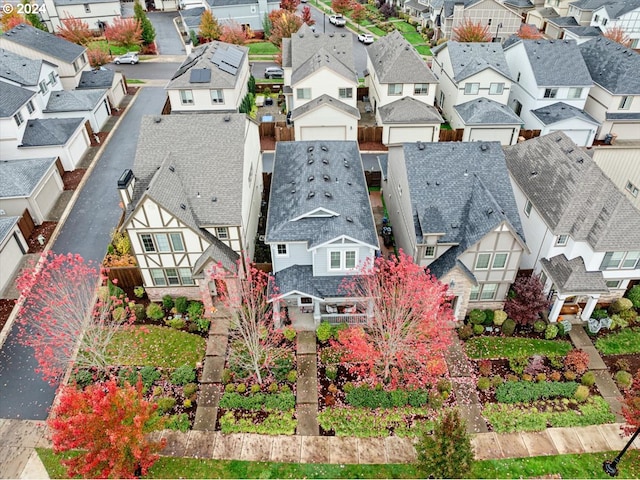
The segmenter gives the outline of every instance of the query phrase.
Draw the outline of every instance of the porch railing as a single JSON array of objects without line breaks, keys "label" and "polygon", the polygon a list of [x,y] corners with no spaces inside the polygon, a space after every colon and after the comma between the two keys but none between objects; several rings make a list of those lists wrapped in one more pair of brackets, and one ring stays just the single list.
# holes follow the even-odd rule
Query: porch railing
[{"label": "porch railing", "polygon": [[366,314],[321,314],[321,320],[334,324],[342,323],[346,323],[352,325],[364,325],[368,323],[367,316]]}]

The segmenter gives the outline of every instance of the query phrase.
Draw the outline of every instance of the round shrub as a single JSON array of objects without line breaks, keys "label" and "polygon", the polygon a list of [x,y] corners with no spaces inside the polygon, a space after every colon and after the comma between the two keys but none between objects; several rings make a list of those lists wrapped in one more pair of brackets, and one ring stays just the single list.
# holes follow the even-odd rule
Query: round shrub
[{"label": "round shrub", "polygon": [[450,381],[446,379],[439,379],[436,385],[436,387],[439,393],[441,393],[450,392],[452,388],[452,385]]},{"label": "round shrub", "polygon": [[171,375],[171,382],[176,385],[185,385],[194,382],[196,378],[196,374],[195,370],[191,367],[186,364],[182,366],[175,369]]},{"label": "round shrub", "polygon": [[190,408],[192,405],[192,401],[188,398],[184,400],[183,405],[184,408]]},{"label": "round shrub", "polygon": [[502,384],[504,383],[504,381],[502,377],[498,375],[493,375],[495,376],[491,377],[491,383],[492,387],[497,387]]},{"label": "round shrub", "polygon": [[485,321],[482,323],[486,326],[491,326],[493,325],[494,315],[494,311],[489,309],[485,310],[484,309],[485,317]]},{"label": "round shrub", "polygon": [[286,379],[289,383],[295,383],[297,379],[297,372],[296,370],[292,370],[287,374]]},{"label": "round shrub", "polygon": [[93,383],[93,376],[90,371],[84,370],[79,370],[73,375],[73,379],[78,387],[84,388],[88,386]]},{"label": "round shrub", "polygon": [[623,389],[627,389],[630,388],[633,380],[633,376],[629,372],[620,370],[615,375],[615,379],[619,387]]},{"label": "round shrub", "polygon": [[491,382],[490,378],[486,377],[479,377],[477,381],[477,386],[478,390],[484,391],[489,389],[491,386]]},{"label": "round shrub", "polygon": [[176,404],[176,400],[172,397],[161,397],[156,400],[157,406],[157,410],[160,415],[163,415],[173,409]]},{"label": "round shrub", "polygon": [[514,334],[516,326],[516,322],[512,319],[507,318],[504,322],[501,329],[503,334],[506,336],[511,336]]},{"label": "round shrub", "polygon": [[331,339],[332,331],[332,327],[330,323],[326,322],[321,322],[316,331],[316,333],[317,337],[320,342],[326,342],[330,337]]},{"label": "round shrub", "polygon": [[194,321],[198,319],[203,316],[204,310],[204,305],[199,301],[191,301],[188,305],[186,312],[190,319]]},{"label": "round shrub", "polygon": [[261,390],[261,388],[259,384],[252,384],[250,388],[250,392],[253,394],[259,393]]},{"label": "round shrub", "polygon": [[177,297],[174,303],[176,311],[181,314],[185,314],[187,312],[188,306],[188,301],[186,297]]},{"label": "round shrub", "polygon": [[627,359],[621,358],[617,360],[616,359],[615,365],[616,371],[620,371],[621,370],[626,371],[630,371],[631,365],[630,367],[630,363]]},{"label": "round shrub", "polygon": [[473,335],[473,328],[470,324],[466,324],[458,330],[458,335],[461,340],[465,341],[472,337]]},{"label": "round shrub", "polygon": [[555,324],[549,324],[546,326],[545,333],[545,339],[550,340],[551,340],[557,337],[558,333],[558,326]]},{"label": "round shrub", "polygon": [[154,320],[160,320],[164,317],[164,313],[161,306],[159,304],[155,303],[150,303],[147,308],[146,311],[146,316]]},{"label": "round shrub", "polygon": [[112,317],[114,321],[118,322],[122,322],[126,320],[127,316],[125,308],[121,306],[114,308],[112,312]]},{"label": "round shrub", "polygon": [[591,315],[591,318],[598,320],[600,320],[608,317],[608,312],[604,309],[594,309]]},{"label": "round shrub", "polygon": [[580,375],[588,370],[589,360],[589,355],[584,350],[578,349],[573,349],[568,352],[565,358],[564,363],[565,368],[574,372]]},{"label": "round shrub", "polygon": [[549,374],[549,380],[557,382],[561,380],[562,376],[560,372],[558,371],[554,371]]},{"label": "round shrub", "polygon": [[173,298],[169,295],[166,295],[162,297],[162,303],[164,308],[168,310],[171,310],[174,306],[174,302]]},{"label": "round shrub", "polygon": [[246,384],[242,383],[236,385],[236,392],[242,394],[246,392],[247,388]]},{"label": "round shrub", "polygon": [[564,378],[568,381],[573,381],[577,378],[577,374],[574,372],[570,370],[568,370],[564,372]]},{"label": "round shrub", "polygon": [[198,387],[197,384],[193,383],[187,383],[183,388],[183,393],[186,398],[190,397],[197,392]]},{"label": "round shrub", "polygon": [[470,311],[468,315],[470,323],[474,324],[475,325],[479,325],[483,324],[486,318],[486,313],[483,311],[478,309],[474,309]]},{"label": "round shrub", "polygon": [[619,313],[619,317],[623,320],[627,322],[629,324],[635,324],[637,320],[638,315],[636,311],[633,309],[628,309],[630,310],[626,310]]},{"label": "round shrub", "polygon": [[543,382],[547,380],[547,377],[545,373],[540,373],[536,374],[536,378],[535,376],[537,382]]},{"label": "round shrub", "polygon": [[279,389],[281,393],[290,393],[291,391],[291,387],[287,384],[284,384],[280,385]]},{"label": "round shrub", "polygon": [[539,333],[541,333],[545,331],[546,327],[546,323],[542,320],[536,320],[533,325],[533,328],[534,332]]},{"label": "round shrub", "polygon": [[222,383],[224,384],[228,384],[232,381],[233,377],[233,373],[232,370],[228,369],[224,369],[222,375]]},{"label": "round shrub", "polygon": [[186,323],[185,319],[181,318],[171,318],[173,319],[169,319],[165,320],[165,324],[170,327],[177,330],[181,330],[185,328],[186,324]]},{"label": "round shrub", "polygon": [[522,380],[526,382],[531,382],[533,381],[533,377],[531,374],[525,373],[523,374],[522,375]]},{"label": "round shrub", "polygon": [[594,385],[596,380],[594,372],[590,371],[588,371],[581,377],[581,381],[582,385],[584,385],[588,387],[590,387]]},{"label": "round shrub", "polygon": [[161,374],[155,367],[151,366],[145,366],[141,368],[140,373],[144,387],[149,388],[158,380],[161,378]]},{"label": "round shrub", "polygon": [[273,382],[267,387],[267,391],[270,393],[277,393],[278,391],[278,384],[275,382]]},{"label": "round shrub", "polygon": [[134,304],[132,306],[131,304],[131,309],[135,317],[136,322],[141,322],[145,320],[146,318],[146,312],[143,304]]},{"label": "round shrub", "polygon": [[589,389],[588,387],[584,385],[579,385],[574,394],[574,399],[579,402],[585,402],[589,396]]},{"label": "round shrub", "polygon": [[481,335],[484,333],[485,329],[485,327],[481,324],[474,324],[473,327],[473,333],[476,335]]},{"label": "round shrub", "polygon": [[627,297],[632,303],[635,308],[640,309],[640,284],[635,286],[628,292]]},{"label": "round shrub", "polygon": [[230,393],[232,393],[236,391],[236,385],[232,383],[227,383],[224,388],[225,392]]},{"label": "round shrub", "polygon": [[610,307],[610,312],[614,314],[622,312],[630,309],[634,306],[631,300],[627,298],[619,298],[612,303]]},{"label": "round shrub", "polygon": [[331,365],[326,367],[325,372],[326,377],[330,380],[333,381],[337,378],[337,366],[333,365]]},{"label": "round shrub", "polygon": [[283,335],[285,339],[291,342],[295,340],[296,336],[296,332],[294,328],[290,326],[288,326],[283,329]]},{"label": "round shrub", "polygon": [[613,314],[611,317],[611,322],[610,329],[612,330],[628,328],[629,322],[622,317],[622,314]]},{"label": "round shrub", "polygon": [[502,325],[507,318],[508,317],[506,313],[502,310],[495,310],[494,313],[493,320],[493,324],[496,326],[502,326]]},{"label": "round shrub", "polygon": [[346,393],[348,393],[354,390],[355,387],[354,386],[352,382],[346,382],[343,386],[343,391]]},{"label": "round shrub", "polygon": [[491,373],[492,368],[492,364],[491,360],[485,359],[478,361],[478,370],[480,375],[483,376],[489,376]]}]

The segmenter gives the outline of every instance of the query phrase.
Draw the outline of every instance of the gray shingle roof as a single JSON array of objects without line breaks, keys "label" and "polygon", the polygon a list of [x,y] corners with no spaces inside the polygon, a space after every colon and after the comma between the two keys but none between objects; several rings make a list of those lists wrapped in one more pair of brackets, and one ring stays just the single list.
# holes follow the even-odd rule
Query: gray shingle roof
[{"label": "gray shingle roof", "polygon": [[282,38],[282,67],[291,67],[292,65],[291,39],[292,38]]},{"label": "gray shingle roof", "polygon": [[495,70],[509,79],[513,79],[505,57],[504,52],[500,43],[461,43],[453,41],[449,41],[445,44],[448,48],[449,54],[454,74],[454,81],[459,82],[488,68]]},{"label": "gray shingle roof", "polygon": [[104,3],[120,3],[116,0],[53,0],[53,3],[57,6],[63,7],[69,5],[81,5],[85,4]]},{"label": "gray shingle roof", "polygon": [[341,276],[337,275],[327,276],[313,276],[313,266],[309,265],[294,265],[277,272],[274,276],[275,283],[278,295],[283,295],[295,291],[317,298],[321,299],[345,297],[346,293],[343,282],[347,279],[353,281],[354,276]]},{"label": "gray shingle roof", "polygon": [[548,20],[548,22],[553,24],[564,28],[567,27],[575,27],[579,26],[579,24],[573,16],[569,16],[565,17],[559,17],[553,18]]},{"label": "gray shingle roof", "polygon": [[484,98],[478,98],[453,107],[466,125],[487,125],[496,124],[519,125],[523,123],[519,116],[515,114],[511,108],[490,99]]},{"label": "gray shingle roof", "polygon": [[35,119],[29,120],[25,129],[21,146],[27,147],[40,146],[50,146],[65,145],[71,137],[79,128],[83,128],[85,118],[51,118],[49,119]]},{"label": "gray shingle roof", "polygon": [[602,35],[601,29],[597,26],[581,26],[577,27],[566,27],[565,30],[579,37],[596,37]]},{"label": "gray shingle roof", "polygon": [[561,254],[548,259],[544,258],[540,259],[541,264],[553,282],[556,288],[560,294],[593,293],[608,293],[609,291],[601,271],[587,271],[582,257],[578,257],[568,260],[564,254]]},{"label": "gray shingle roof", "polygon": [[0,219],[0,242],[3,242],[20,219],[20,217],[16,216],[2,216]]},{"label": "gray shingle roof", "polygon": [[559,15],[557,11],[552,7],[544,7],[546,8],[537,9],[538,14],[543,18],[549,19],[550,18],[559,17]]},{"label": "gray shingle roof", "polygon": [[616,19],[620,18],[623,15],[639,8],[640,8],[640,0],[623,0],[621,1],[609,2],[603,5],[602,5],[606,10],[609,18]]},{"label": "gray shingle roof", "polygon": [[99,68],[88,71],[84,71],[81,75],[77,90],[97,88],[112,88],[115,73],[112,69],[105,67]]},{"label": "gray shingle roof", "polygon": [[192,271],[192,275],[196,278],[200,277],[205,267],[211,262],[217,263],[220,262],[225,269],[230,272],[237,272],[238,268],[238,261],[240,256],[228,246],[214,236],[212,235],[207,235],[207,239],[211,242],[210,246],[203,252],[201,256],[197,259]]},{"label": "gray shingle roof", "polygon": [[0,161],[0,197],[4,198],[13,197],[29,197],[42,180],[45,175],[56,161],[55,157],[51,158],[43,158],[12,160]]},{"label": "gray shingle roof", "polygon": [[379,39],[367,48],[367,52],[377,76],[377,80],[381,83],[437,83],[435,76],[422,58],[415,49],[402,35],[399,31],[396,30]]},{"label": "gray shingle roof", "polygon": [[200,33],[199,27],[200,27],[202,15],[206,9],[203,7],[197,7],[184,10],[180,10],[180,14],[182,21],[186,27],[190,30],[194,30],[196,34]]},{"label": "gray shingle roof", "polygon": [[578,118],[584,121],[597,125],[601,124],[588,114],[573,106],[560,102],[559,102],[530,111],[545,125],[549,125],[572,118]]},{"label": "gray shingle roof", "polygon": [[453,16],[454,6],[457,3],[463,3],[465,9],[475,4],[480,2],[482,0],[444,0],[443,5],[443,11],[444,17],[449,17]]},{"label": "gray shingle roof", "polygon": [[606,112],[606,120],[640,120],[640,112]]},{"label": "gray shingle roof", "polygon": [[5,49],[0,49],[0,61],[1,65],[0,72],[0,77],[19,84],[23,86],[33,86],[37,85],[42,67],[43,60],[37,60],[28,58]]},{"label": "gray shingle roof", "polygon": [[[243,46],[239,46],[217,41],[214,41],[196,48],[192,52],[177,70],[165,88],[170,89],[180,88],[201,89],[222,88],[231,89],[235,88],[241,78],[240,69],[236,75],[222,70],[211,61],[212,55],[219,50],[222,52],[233,51],[242,57],[240,61],[241,68],[248,68],[248,48]],[[194,69],[206,69],[210,71],[210,81],[202,83],[190,83],[190,72]]]},{"label": "gray shingle roof", "polygon": [[6,32],[1,36],[2,40],[7,41],[30,48],[66,62],[71,63],[85,52],[86,48],[72,43],[57,36],[25,24],[21,24]]},{"label": "gray shingle roof", "polygon": [[400,99],[378,108],[382,123],[389,124],[389,123],[410,124],[434,124],[440,124],[444,121],[435,107],[424,103],[411,97],[403,97]]},{"label": "gray shingle roof", "polygon": [[0,117],[5,118],[10,117],[16,113],[21,108],[32,98],[37,94],[35,92],[4,82],[0,81]]},{"label": "gray shingle roof", "polygon": [[506,48],[511,49],[516,45],[522,43],[535,77],[536,83],[539,87],[578,86],[592,86],[593,82],[586,65],[580,53],[580,49],[574,40],[521,40]]},{"label": "gray shingle roof", "polygon": [[[379,247],[361,159],[357,143],[350,141],[299,141],[295,142],[277,142],[266,229],[266,242],[306,241],[311,248],[344,235],[371,246]],[[338,216],[295,219],[320,209],[336,213]]]},{"label": "gray shingle roof", "polygon": [[84,89],[82,90],[62,90],[52,92],[44,112],[50,113],[57,112],[91,111],[97,106],[107,93],[107,89]]},{"label": "gray shingle roof", "polygon": [[594,10],[599,7],[611,2],[611,0],[578,0],[570,3],[569,5],[573,6],[581,10],[590,10],[588,11]]},{"label": "gray shingle roof", "polygon": [[341,111],[360,120],[360,113],[358,109],[347,104],[326,94],[324,94],[296,108],[292,112],[291,119],[295,120],[315,109],[324,106],[329,105]]},{"label": "gray shingle roof", "polygon": [[[457,258],[467,249],[503,222],[509,224],[525,243],[517,207],[505,163],[503,152],[499,142],[448,142],[444,143],[406,143],[402,147],[409,186],[409,193],[414,216],[417,243],[423,243],[422,234],[427,233],[444,233],[439,241],[445,243],[456,243],[458,247],[452,247],[449,256],[444,256],[435,261],[430,268],[441,276],[454,266]],[[438,262],[449,263],[444,267],[438,266]]]},{"label": "gray shingle roof", "polygon": [[430,8],[428,6],[420,3],[416,0],[407,0],[404,4],[405,9],[406,8],[411,8],[421,13],[426,11]]},{"label": "gray shingle roof", "polygon": [[534,8],[534,7],[533,3],[529,0],[505,0],[503,3],[508,6],[513,6],[519,8]]},{"label": "gray shingle roof", "polygon": [[611,93],[618,95],[640,95],[640,55],[633,51],[603,37],[599,37],[583,43],[578,46],[593,81]]},{"label": "gray shingle roof", "polygon": [[596,251],[621,251],[638,249],[640,245],[640,213],[585,152],[580,149],[561,131],[504,148],[510,174],[555,235],[568,234],[576,241],[585,241]]}]

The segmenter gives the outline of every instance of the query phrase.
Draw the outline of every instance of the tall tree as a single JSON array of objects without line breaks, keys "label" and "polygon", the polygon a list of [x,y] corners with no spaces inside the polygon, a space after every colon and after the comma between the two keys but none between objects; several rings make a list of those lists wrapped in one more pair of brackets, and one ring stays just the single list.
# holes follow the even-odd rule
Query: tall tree
[{"label": "tall tree", "polygon": [[222,31],[219,23],[217,19],[210,10],[205,10],[201,17],[201,22],[199,27],[200,35],[203,39],[210,41],[219,39],[221,35]]},{"label": "tall tree", "polygon": [[332,0],[331,5],[332,10],[338,14],[346,15],[351,9],[352,7],[351,0]]},{"label": "tall tree", "polygon": [[19,13],[15,7],[7,12],[3,13],[0,19],[0,25],[3,31],[7,31],[13,28],[18,25],[23,24],[30,24],[29,20]]},{"label": "tall tree", "polygon": [[631,387],[624,392],[623,400],[622,413],[628,425],[623,429],[627,435],[631,435],[637,428],[640,428],[640,370],[637,370],[633,381]]},{"label": "tall tree", "polygon": [[459,42],[467,42],[471,43],[480,42],[490,42],[492,38],[488,25],[483,25],[479,22],[475,23],[467,17],[463,23],[458,26],[453,28],[453,39]]},{"label": "tall tree", "polygon": [[143,44],[145,45],[149,45],[153,43],[156,37],[156,33],[152,23],[149,19],[140,2],[135,0],[134,5],[134,17],[139,23],[141,27],[142,31],[141,35]]},{"label": "tall tree", "polygon": [[[46,32],[48,32],[46,25],[41,21],[39,15],[32,10],[31,9],[31,13],[26,13],[25,18],[28,24],[30,24],[34,27]],[[32,5],[31,0],[21,0],[21,4],[26,5]],[[34,10],[37,4],[33,2]]]},{"label": "tall tree", "polygon": [[548,308],[549,303],[543,291],[544,286],[541,281],[538,275],[533,274],[530,276],[523,276],[517,277],[511,289],[512,290],[505,303],[504,312],[517,323],[523,325],[532,324],[538,319],[540,314]]},{"label": "tall tree", "polygon": [[297,8],[300,4],[300,0],[280,0],[280,9],[289,11],[295,13],[297,10]]},{"label": "tall tree", "polygon": [[538,28],[531,24],[522,24],[520,28],[516,34],[519,38],[524,39],[530,39],[535,40],[544,38],[542,34]]},{"label": "tall tree", "polygon": [[283,9],[279,10],[276,10],[270,13],[269,17],[271,21],[271,34],[269,38],[270,42],[279,47],[281,46],[283,38],[290,38],[301,27],[303,22],[302,18],[295,13]]},{"label": "tall tree", "polygon": [[232,21],[224,24],[222,28],[222,32],[219,40],[224,42],[239,45],[243,45],[247,42],[248,37],[247,33],[237,21],[232,20]]},{"label": "tall tree", "polygon": [[309,6],[305,5],[302,10],[301,13],[302,22],[310,26],[314,25],[316,23],[311,14],[311,10]]},{"label": "tall tree", "polygon": [[353,21],[360,25],[362,21],[366,18],[366,10],[363,5],[356,1],[357,2],[352,2],[352,7],[350,16]]},{"label": "tall tree", "polygon": [[107,40],[121,46],[129,48],[143,43],[142,34],[142,28],[139,21],[133,18],[122,18],[118,17],[113,20],[112,25],[107,26],[105,30],[105,36]]},{"label": "tall tree", "polygon": [[632,42],[630,38],[621,27],[615,27],[608,30],[603,35],[603,36],[628,48],[629,48]]},{"label": "tall tree", "polygon": [[346,349],[344,360],[355,364],[354,369],[373,383],[381,381],[394,387],[402,384],[419,387],[434,384],[436,379],[446,372],[443,354],[451,342],[451,330],[447,323],[453,319],[447,301],[447,287],[427,273],[408,256],[401,251],[399,258],[390,260],[380,257],[372,264],[363,264],[359,275],[345,281],[342,288],[349,297],[366,299],[370,306],[371,319],[365,328],[350,328],[340,332],[339,341]]},{"label": "tall tree", "polygon": [[[37,267],[25,269],[17,280],[17,285],[25,299],[18,313],[19,337],[22,343],[33,348],[38,365],[38,370],[48,382],[54,383],[63,375],[72,360],[79,367],[92,367],[103,368],[111,364],[110,358],[118,353],[111,344],[114,336],[131,325],[136,317],[128,310],[126,298],[120,298],[113,289],[110,294],[108,287],[103,287],[96,302],[96,288],[106,282],[106,277],[95,265],[87,263],[78,255],[62,255],[49,252],[42,257]],[[113,314],[118,309],[115,319]]]},{"label": "tall tree", "polygon": [[92,37],[92,34],[90,29],[88,23],[78,18],[72,16],[68,16],[65,18],[61,19],[61,25],[57,31],[57,35],[68,41],[81,45],[86,45]]},{"label": "tall tree", "polygon": [[119,387],[115,378],[104,383],[90,385],[84,391],[74,386],[67,386],[63,388],[58,405],[54,407],[53,414],[48,423],[53,432],[52,436],[53,446],[56,453],[75,451],[74,455],[60,461],[67,469],[67,477],[72,478],[78,475],[88,478],[136,478],[140,475],[145,475],[153,464],[159,457],[158,453],[164,446],[166,441],[150,442],[147,434],[162,427],[162,423],[156,412],[157,405],[144,400],[142,392],[143,387],[140,379],[135,387],[126,383],[124,387]]}]

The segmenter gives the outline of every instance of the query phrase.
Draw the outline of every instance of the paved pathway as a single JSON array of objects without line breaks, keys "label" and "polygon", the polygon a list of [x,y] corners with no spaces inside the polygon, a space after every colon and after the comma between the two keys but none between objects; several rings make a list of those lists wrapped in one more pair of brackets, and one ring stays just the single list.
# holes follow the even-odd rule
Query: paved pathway
[{"label": "paved pathway", "polygon": [[319,427],[317,419],[318,409],[318,392],[317,369],[316,344],[316,333],[313,331],[298,331],[296,342],[297,364],[297,370],[298,374],[296,388],[296,416],[298,423],[296,433],[300,436],[319,436]]}]

